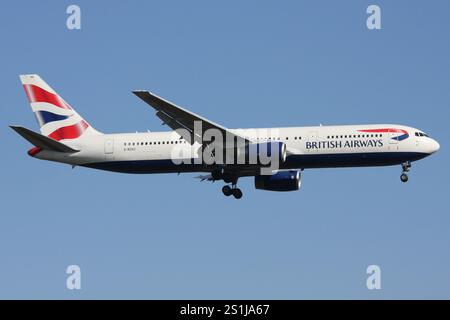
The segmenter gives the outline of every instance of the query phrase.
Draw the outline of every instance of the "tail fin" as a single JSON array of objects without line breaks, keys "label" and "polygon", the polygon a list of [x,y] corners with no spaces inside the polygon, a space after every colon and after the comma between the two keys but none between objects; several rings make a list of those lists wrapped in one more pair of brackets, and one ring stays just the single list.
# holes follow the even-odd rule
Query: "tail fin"
[{"label": "tail fin", "polygon": [[37,75],[19,75],[32,109],[35,114],[37,120],[42,134],[57,141],[72,139],[76,139],[82,136],[97,135],[101,133],[96,130],[86,121],[63,99],[43,80]]}]

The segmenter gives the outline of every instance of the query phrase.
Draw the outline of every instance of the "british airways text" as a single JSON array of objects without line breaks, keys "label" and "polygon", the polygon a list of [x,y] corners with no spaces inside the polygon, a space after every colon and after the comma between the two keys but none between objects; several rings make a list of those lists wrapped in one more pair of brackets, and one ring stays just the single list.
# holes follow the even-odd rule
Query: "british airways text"
[{"label": "british airways text", "polygon": [[306,149],[324,149],[347,148],[352,148],[383,147],[383,143],[382,139],[373,139],[369,140],[359,140],[337,141],[324,141],[306,142]]}]

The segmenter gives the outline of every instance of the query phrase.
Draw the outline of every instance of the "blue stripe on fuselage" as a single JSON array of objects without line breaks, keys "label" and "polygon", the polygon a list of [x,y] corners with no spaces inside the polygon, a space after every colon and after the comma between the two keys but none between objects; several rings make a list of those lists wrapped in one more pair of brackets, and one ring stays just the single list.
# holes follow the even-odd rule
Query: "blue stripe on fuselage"
[{"label": "blue stripe on fuselage", "polygon": [[409,134],[404,134],[395,138],[391,138],[395,140],[402,141],[408,138],[409,136]]},{"label": "blue stripe on fuselage", "polygon": [[[384,166],[397,165],[407,161],[414,161],[419,160],[429,155],[425,153],[411,152],[377,152],[375,153],[354,153],[322,154],[290,155],[280,167],[280,169],[297,169],[320,168],[347,167]],[[169,159],[163,160],[144,160],[122,161],[110,161],[84,164],[83,166],[98,169],[117,172],[128,173],[165,173],[188,172],[206,172],[211,170],[207,167],[201,164],[175,164]],[[243,168],[248,168],[249,166],[243,165],[239,165]]]}]

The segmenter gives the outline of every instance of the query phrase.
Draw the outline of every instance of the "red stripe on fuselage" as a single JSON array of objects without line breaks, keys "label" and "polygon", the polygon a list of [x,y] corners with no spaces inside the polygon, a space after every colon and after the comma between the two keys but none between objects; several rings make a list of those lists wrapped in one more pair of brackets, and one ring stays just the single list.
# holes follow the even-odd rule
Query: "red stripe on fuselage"
[{"label": "red stripe on fuselage", "polygon": [[65,139],[75,139],[81,136],[84,131],[89,127],[89,125],[86,121],[82,120],[81,121],[73,125],[60,128],[54,131],[49,135],[47,136],[57,141]]},{"label": "red stripe on fuselage", "polygon": [[360,132],[377,133],[390,132],[394,132],[407,134],[408,132],[406,130],[391,128],[385,128],[381,129],[373,129],[361,130],[357,130]]},{"label": "red stripe on fuselage", "polygon": [[47,91],[35,85],[29,84],[24,84],[23,86],[30,103],[38,102],[42,102],[49,103],[56,106],[60,108],[71,110],[71,107],[60,97],[56,94]]}]

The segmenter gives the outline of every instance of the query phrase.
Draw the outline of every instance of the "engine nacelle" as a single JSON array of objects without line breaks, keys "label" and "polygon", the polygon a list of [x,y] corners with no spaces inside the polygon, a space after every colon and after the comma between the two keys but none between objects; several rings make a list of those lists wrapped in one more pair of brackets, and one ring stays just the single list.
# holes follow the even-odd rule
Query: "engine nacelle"
[{"label": "engine nacelle", "polygon": [[273,175],[263,175],[255,176],[255,187],[256,189],[272,191],[295,191],[300,189],[301,181],[301,171],[291,170],[289,171],[281,171]]},{"label": "engine nacelle", "polygon": [[244,163],[247,164],[256,164],[269,165],[276,161],[279,163],[284,163],[286,159],[286,146],[283,142],[275,141],[274,142],[252,143],[245,146],[239,147],[233,150],[235,152],[227,153],[227,157],[231,154],[234,158],[236,164]]}]

